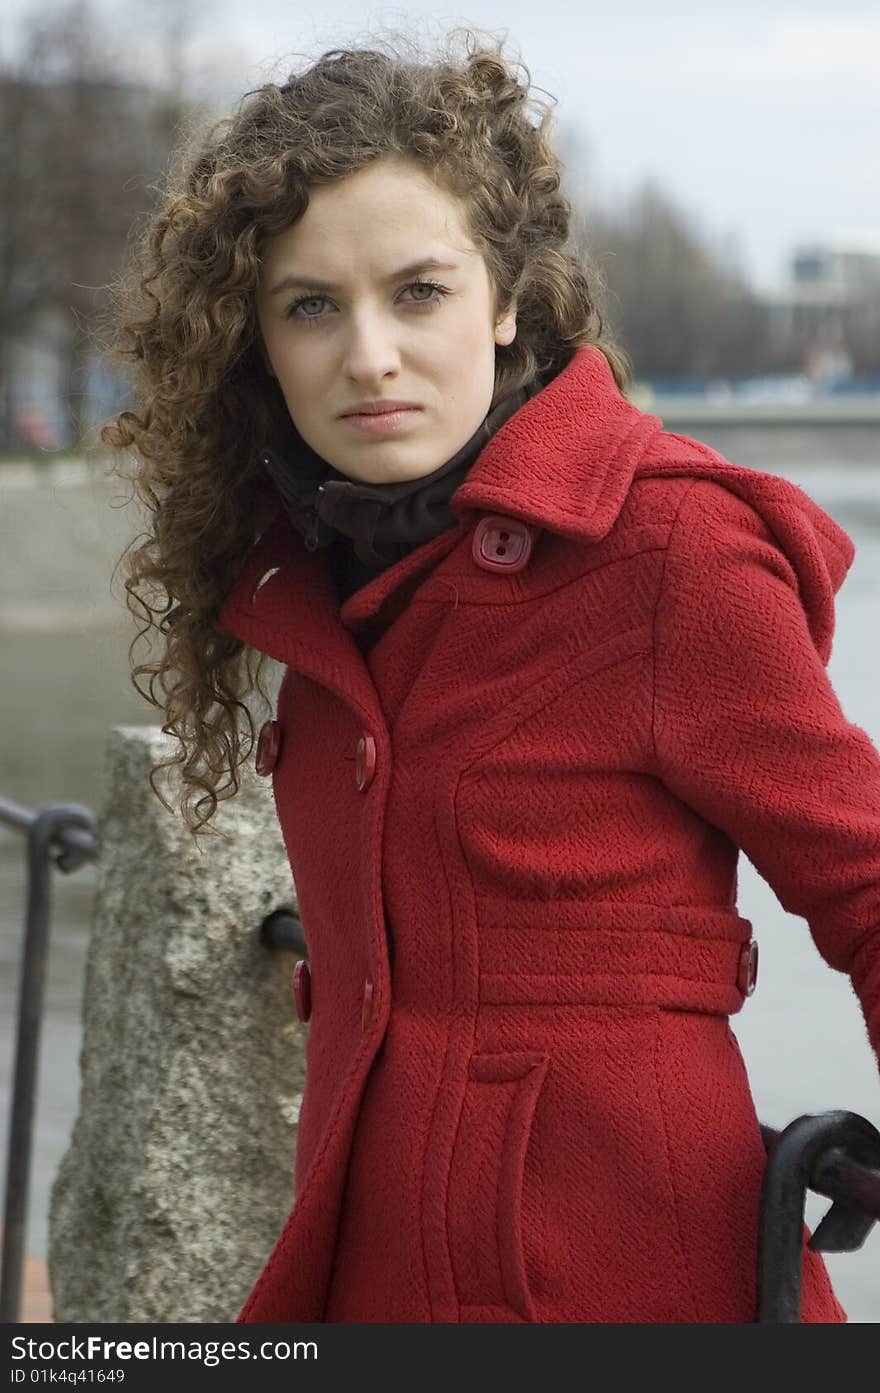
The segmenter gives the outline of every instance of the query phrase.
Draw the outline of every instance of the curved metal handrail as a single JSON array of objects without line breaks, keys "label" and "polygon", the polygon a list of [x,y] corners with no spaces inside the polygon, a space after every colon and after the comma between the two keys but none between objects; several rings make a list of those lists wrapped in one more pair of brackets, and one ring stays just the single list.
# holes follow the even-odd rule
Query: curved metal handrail
[{"label": "curved metal handrail", "polygon": [[98,848],[96,815],[80,804],[56,804],[35,812],[4,798],[0,798],[0,823],[26,834],[28,875],[24,946],[19,988],[15,1066],[11,1104],[0,1283],[0,1322],[13,1323],[19,1316],[25,1246],[25,1227],[30,1176],[41,1023],[42,1019],[51,908],[51,865],[69,874],[96,856]]},{"label": "curved metal handrail", "polygon": [[864,1117],[844,1110],[799,1117],[780,1132],[762,1126],[768,1157],[762,1188],[760,1208],[758,1270],[758,1321],[766,1323],[795,1323],[801,1320],[803,1226],[806,1191],[810,1189],[832,1200],[831,1206],[812,1235],[808,1246],[815,1251],[854,1251],[862,1246],[875,1222],[880,1221],[880,1132]]}]

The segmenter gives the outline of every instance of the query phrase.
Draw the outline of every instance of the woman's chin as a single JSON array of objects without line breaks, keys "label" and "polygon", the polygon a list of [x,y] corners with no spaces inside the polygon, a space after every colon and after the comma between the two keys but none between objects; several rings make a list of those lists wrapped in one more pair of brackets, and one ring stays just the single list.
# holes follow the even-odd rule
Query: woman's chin
[{"label": "woman's chin", "polygon": [[353,480],[370,485],[402,483],[423,477],[439,467],[444,461],[415,456],[412,451],[396,446],[390,448],[386,448],[359,452],[359,457],[355,459],[349,454],[335,462],[326,457],[333,467]]}]

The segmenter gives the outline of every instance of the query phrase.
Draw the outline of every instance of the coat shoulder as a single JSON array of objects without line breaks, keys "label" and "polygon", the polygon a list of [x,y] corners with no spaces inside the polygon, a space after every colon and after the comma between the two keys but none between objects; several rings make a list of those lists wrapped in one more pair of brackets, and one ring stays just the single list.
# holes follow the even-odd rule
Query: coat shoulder
[{"label": "coat shoulder", "polygon": [[670,534],[683,499],[694,483],[694,478],[686,476],[635,476],[615,526],[615,533],[631,528],[649,526],[665,528]]}]

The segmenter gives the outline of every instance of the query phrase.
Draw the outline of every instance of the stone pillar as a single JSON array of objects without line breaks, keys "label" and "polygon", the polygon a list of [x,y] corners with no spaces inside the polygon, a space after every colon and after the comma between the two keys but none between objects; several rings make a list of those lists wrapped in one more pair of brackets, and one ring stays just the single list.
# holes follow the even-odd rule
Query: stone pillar
[{"label": "stone pillar", "polygon": [[179,814],[169,815],[150,789],[149,770],[172,749],[172,741],[154,727],[115,728],[108,741],[94,923],[87,961],[79,1116],[55,1182],[50,1206],[49,1265],[56,1322],[222,1322],[233,1321],[280,1230],[292,1200],[293,1152],[303,1077],[305,1028],[295,1018],[291,989],[293,955],[263,945],[258,928],[271,911],[297,904],[269,783],[245,768],[240,793],[219,808],[213,823],[225,834],[194,845]]}]

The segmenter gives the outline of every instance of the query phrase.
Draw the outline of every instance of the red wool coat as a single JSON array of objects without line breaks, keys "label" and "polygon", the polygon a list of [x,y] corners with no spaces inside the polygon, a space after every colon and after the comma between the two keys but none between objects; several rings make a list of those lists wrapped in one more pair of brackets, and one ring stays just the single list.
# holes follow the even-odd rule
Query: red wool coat
[{"label": "red wool coat", "polygon": [[[745,1000],[751,927],[736,911],[737,848],[742,848],[790,912],[805,917],[825,961],[852,977],[875,1049],[880,1049],[880,758],[864,731],[846,721],[826,674],[834,621],[833,598],[854,556],[848,535],[801,490],[778,477],[735,466],[625,401],[598,351],[586,347],[489,441],[451,502],[458,522],[339,604],[324,553],[309,551],[281,514],[263,535],[221,610],[224,628],[286,665],[275,721],[262,736],[310,953],[312,1011],[295,1168],[296,1204],[238,1320],[250,1322],[749,1322],[755,1319],[756,1211],[765,1156],[746,1073],[728,1018]],[[818,1254],[805,1252],[804,1320],[845,1320]]]}]

